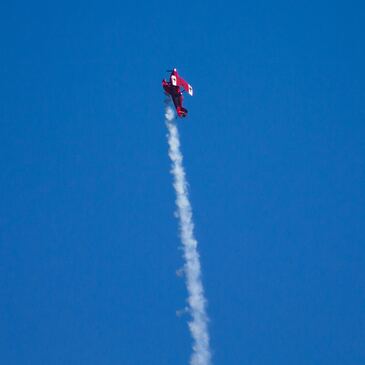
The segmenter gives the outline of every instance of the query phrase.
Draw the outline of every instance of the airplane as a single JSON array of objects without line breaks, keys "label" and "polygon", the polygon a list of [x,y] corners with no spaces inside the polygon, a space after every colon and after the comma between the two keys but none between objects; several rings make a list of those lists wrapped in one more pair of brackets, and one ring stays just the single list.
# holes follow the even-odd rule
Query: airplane
[{"label": "airplane", "polygon": [[188,110],[182,106],[183,98],[182,92],[179,87],[182,87],[184,91],[188,92],[192,97],[193,93],[193,87],[185,81],[178,73],[176,67],[172,70],[168,70],[167,72],[171,72],[169,82],[164,79],[162,81],[162,85],[166,95],[170,95],[175,106],[177,113],[179,117],[186,117]]}]

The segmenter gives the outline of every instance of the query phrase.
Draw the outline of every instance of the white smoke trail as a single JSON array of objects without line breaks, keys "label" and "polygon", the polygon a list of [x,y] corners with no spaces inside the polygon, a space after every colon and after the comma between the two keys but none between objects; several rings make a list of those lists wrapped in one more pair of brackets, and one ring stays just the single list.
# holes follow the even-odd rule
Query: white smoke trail
[{"label": "white smoke trail", "polygon": [[192,219],[192,210],[188,195],[187,184],[184,168],[182,163],[183,157],[180,148],[179,133],[174,120],[175,114],[171,107],[167,105],[165,109],[165,119],[168,132],[169,156],[171,160],[172,166],[171,172],[174,179],[174,187],[176,195],[176,203],[180,229],[180,235],[183,246],[184,257],[185,261],[184,266],[188,296],[189,311],[192,317],[189,323],[190,330],[193,340],[193,351],[190,363],[192,365],[209,365],[211,360],[208,329],[207,323],[208,319],[206,312],[206,302],[201,277],[201,269],[199,255],[197,249],[197,242],[194,236],[193,230],[194,226]]}]

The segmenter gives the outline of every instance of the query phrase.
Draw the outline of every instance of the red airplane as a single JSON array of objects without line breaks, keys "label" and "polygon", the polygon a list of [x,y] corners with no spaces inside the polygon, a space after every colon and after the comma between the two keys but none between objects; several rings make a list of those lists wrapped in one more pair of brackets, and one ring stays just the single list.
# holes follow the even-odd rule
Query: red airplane
[{"label": "red airplane", "polygon": [[171,72],[170,77],[170,81],[163,80],[162,85],[167,95],[170,95],[175,106],[177,113],[179,117],[186,117],[187,113],[188,113],[187,109],[182,106],[183,98],[182,91],[181,93],[180,87],[182,87],[183,91],[187,91],[192,97],[193,93],[193,89],[192,86],[179,76],[175,67],[173,70],[169,70],[168,72]]}]

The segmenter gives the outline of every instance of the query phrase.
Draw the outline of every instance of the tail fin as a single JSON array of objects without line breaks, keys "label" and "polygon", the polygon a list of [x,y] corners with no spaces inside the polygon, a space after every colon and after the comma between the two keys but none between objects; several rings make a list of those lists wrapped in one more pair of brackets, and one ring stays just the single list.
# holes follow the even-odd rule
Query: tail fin
[{"label": "tail fin", "polygon": [[177,113],[179,117],[186,117],[188,113],[188,110],[186,108],[182,107],[177,107]]}]

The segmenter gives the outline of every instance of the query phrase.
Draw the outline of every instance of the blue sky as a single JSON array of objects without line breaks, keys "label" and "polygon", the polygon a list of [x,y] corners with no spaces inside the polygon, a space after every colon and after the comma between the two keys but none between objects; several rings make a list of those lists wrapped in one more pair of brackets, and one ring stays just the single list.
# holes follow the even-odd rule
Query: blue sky
[{"label": "blue sky", "polygon": [[195,96],[184,98],[190,116],[179,124],[207,296],[214,364],[364,364],[365,303],[364,99],[365,65],[363,4],[322,1],[297,3],[287,1],[212,1],[208,3],[193,1],[179,3],[161,2],[38,2],[30,6],[20,2],[1,5],[0,38],[0,167],[0,357],[3,364],[152,364],[188,364],[191,343],[185,317],[176,318],[175,311],[185,306],[185,283],[174,274],[182,264],[166,140],[161,82],[167,68],[175,67],[194,87]]}]

